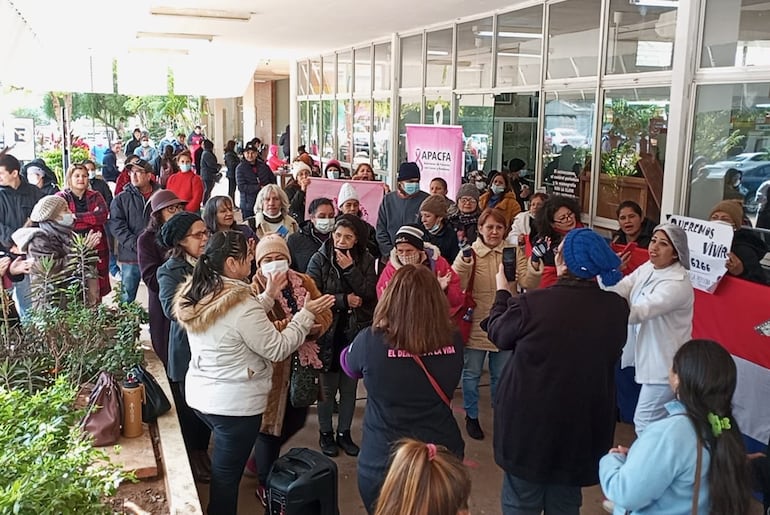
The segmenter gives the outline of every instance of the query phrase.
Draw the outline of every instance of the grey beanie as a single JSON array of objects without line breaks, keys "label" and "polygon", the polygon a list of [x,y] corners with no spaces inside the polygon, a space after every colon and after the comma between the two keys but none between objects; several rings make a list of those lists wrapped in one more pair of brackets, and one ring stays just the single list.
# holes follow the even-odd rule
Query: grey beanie
[{"label": "grey beanie", "polygon": [[463,197],[472,197],[478,202],[480,195],[479,191],[474,184],[468,183],[464,183],[459,189],[457,193],[456,199],[459,203],[459,199]]},{"label": "grey beanie", "polygon": [[690,269],[690,262],[688,242],[686,232],[677,225],[669,223],[660,224],[654,229],[653,233],[659,231],[663,231],[667,236],[671,242],[678,257],[679,261],[684,268],[688,270]]}]

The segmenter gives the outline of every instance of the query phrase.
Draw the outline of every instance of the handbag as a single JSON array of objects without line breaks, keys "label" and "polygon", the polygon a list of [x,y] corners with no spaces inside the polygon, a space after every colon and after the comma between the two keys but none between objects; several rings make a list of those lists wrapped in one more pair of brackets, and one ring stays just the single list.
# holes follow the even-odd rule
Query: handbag
[{"label": "handbag", "polygon": [[304,366],[300,364],[299,354],[296,351],[292,356],[289,390],[291,405],[297,408],[309,407],[318,400],[319,390],[319,371],[311,366]]},{"label": "handbag", "polygon": [[113,445],[119,441],[121,429],[121,422],[123,413],[122,406],[122,394],[120,388],[112,374],[102,371],[99,375],[97,382],[89,397],[87,405],[87,411],[81,423],[82,429],[93,437],[93,445],[99,447]]},{"label": "handbag", "polygon": [[461,335],[463,343],[467,343],[471,332],[473,312],[476,306],[476,302],[473,298],[473,289],[475,277],[476,265],[476,259],[475,252],[472,251],[471,257],[473,261],[470,277],[464,293],[464,302],[451,318],[458,329]]},{"label": "handbag", "polygon": [[419,365],[428,379],[431,385],[435,391],[444,403],[446,405],[451,409],[451,402],[444,391],[440,387],[435,379],[428,371],[421,358],[418,356],[413,355],[412,357],[415,362]]},{"label": "handbag", "polygon": [[154,422],[159,416],[167,412],[171,409],[171,403],[159,384],[152,374],[141,364],[137,364],[128,372],[144,385],[146,401],[142,406],[142,421],[146,423]]}]

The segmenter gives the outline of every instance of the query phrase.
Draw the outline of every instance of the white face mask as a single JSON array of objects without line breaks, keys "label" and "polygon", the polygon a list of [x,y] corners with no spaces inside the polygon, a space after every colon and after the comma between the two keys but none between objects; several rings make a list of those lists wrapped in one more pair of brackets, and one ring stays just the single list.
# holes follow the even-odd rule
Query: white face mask
[{"label": "white face mask", "polygon": [[149,141],[148,141],[144,140],[146,141],[141,141],[141,146],[146,148],[149,147],[150,144]]},{"label": "white face mask", "polygon": [[39,176],[36,174],[32,173],[27,175],[27,180],[29,184],[33,185],[37,185],[39,181]]},{"label": "white face mask", "polygon": [[67,213],[62,214],[61,218],[59,221],[60,224],[67,227],[71,227],[74,225],[75,219],[75,215],[69,212]]},{"label": "white face mask", "polygon": [[260,266],[262,274],[266,276],[272,274],[284,272],[289,270],[289,265],[287,260],[278,260],[266,263],[265,263]]},{"label": "white face mask", "polygon": [[334,219],[329,218],[325,219],[319,219],[315,219],[313,223],[316,230],[323,234],[327,234],[333,230],[334,224]]},{"label": "white face mask", "polygon": [[486,183],[482,181],[476,181],[475,185],[478,190],[483,191],[486,187]]},{"label": "white face mask", "polygon": [[97,174],[95,170],[89,170],[88,175],[89,179],[95,179]]},{"label": "white face mask", "polygon": [[339,179],[340,173],[339,171],[334,170],[330,170],[326,172],[327,174],[327,178],[330,179]]}]

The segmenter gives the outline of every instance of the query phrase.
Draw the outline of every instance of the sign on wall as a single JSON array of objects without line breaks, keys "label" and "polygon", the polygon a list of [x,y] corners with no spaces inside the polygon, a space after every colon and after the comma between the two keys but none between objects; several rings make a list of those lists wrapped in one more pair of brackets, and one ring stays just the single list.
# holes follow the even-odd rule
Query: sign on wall
[{"label": "sign on wall", "polygon": [[6,147],[12,147],[11,154],[21,161],[29,161],[35,159],[35,149],[34,120],[23,118],[11,118],[4,121],[4,143]]},{"label": "sign on wall", "polygon": [[728,254],[730,250],[734,233],[732,226],[722,223],[708,221],[677,215],[671,215],[667,221],[682,228],[687,233],[690,258],[690,278],[694,288],[713,294],[719,283],[727,272],[726,265]]},{"label": "sign on wall", "polygon": [[306,194],[306,220],[310,216],[307,210],[312,200],[323,197],[331,199],[336,209],[338,205],[337,199],[342,185],[347,182],[352,185],[359,197],[361,213],[361,218],[374,227],[376,227],[378,216],[378,211],[385,192],[384,183],[375,181],[354,181],[334,179],[326,179],[313,177],[307,188]]},{"label": "sign on wall", "polygon": [[406,124],[407,150],[407,159],[416,163],[421,171],[421,177],[420,186],[423,191],[429,191],[430,181],[437,177],[443,178],[447,183],[449,197],[454,199],[461,184],[464,166],[463,145],[463,130],[460,126],[422,125]]}]

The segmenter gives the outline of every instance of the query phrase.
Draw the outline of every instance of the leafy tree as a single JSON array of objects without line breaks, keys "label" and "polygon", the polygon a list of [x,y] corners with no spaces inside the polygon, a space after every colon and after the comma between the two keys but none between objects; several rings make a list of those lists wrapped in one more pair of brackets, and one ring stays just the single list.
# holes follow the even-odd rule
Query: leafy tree
[{"label": "leafy tree", "polygon": [[30,118],[34,120],[35,125],[45,125],[49,123],[50,119],[43,111],[42,109],[36,108],[18,108],[11,113],[13,117],[20,118]]}]

